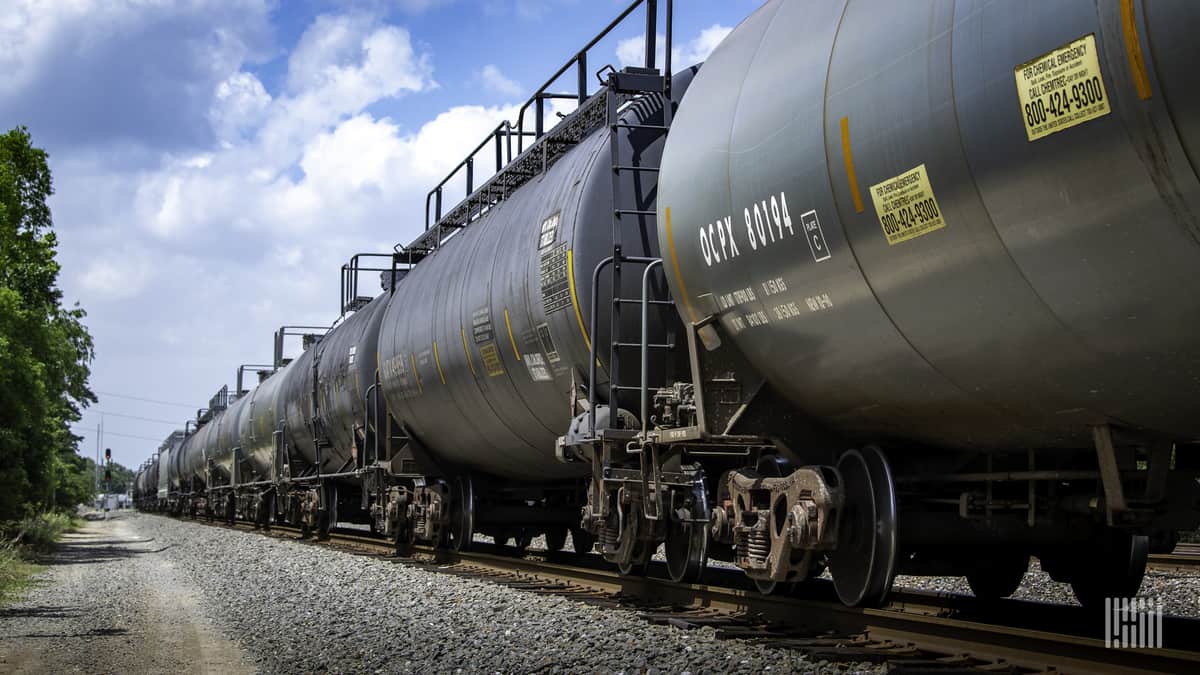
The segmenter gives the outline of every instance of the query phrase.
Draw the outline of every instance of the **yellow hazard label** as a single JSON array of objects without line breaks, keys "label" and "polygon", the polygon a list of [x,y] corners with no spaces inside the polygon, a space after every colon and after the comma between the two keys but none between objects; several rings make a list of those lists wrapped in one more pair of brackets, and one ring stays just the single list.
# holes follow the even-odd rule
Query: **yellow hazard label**
[{"label": "yellow hazard label", "polygon": [[1028,140],[1033,141],[1110,113],[1110,108],[1100,69],[1094,35],[1090,34],[1014,68],[1015,81]]},{"label": "yellow hazard label", "polygon": [[945,226],[945,222],[935,198],[924,163],[902,174],[871,186],[870,191],[875,210],[890,246],[938,230]]},{"label": "yellow hazard label", "polygon": [[488,375],[494,377],[504,373],[503,365],[497,348],[495,342],[488,342],[480,346],[480,352],[485,369]]}]

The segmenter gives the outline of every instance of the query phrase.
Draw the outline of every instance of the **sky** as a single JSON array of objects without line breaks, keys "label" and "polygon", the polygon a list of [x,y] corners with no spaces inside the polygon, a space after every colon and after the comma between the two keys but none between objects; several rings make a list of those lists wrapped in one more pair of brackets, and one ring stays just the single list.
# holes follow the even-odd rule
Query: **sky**
[{"label": "sky", "polygon": [[[271,362],[273,331],[283,324],[328,325],[338,317],[339,268],[356,252],[384,252],[413,239],[424,227],[424,195],[486,135],[625,7],[629,0],[2,0],[0,33],[0,131],[24,124],[49,155],[56,193],[51,200],[65,302],[83,306],[97,349],[90,382],[99,399],[75,426],[83,455],[94,456],[100,422],[115,461],[134,469],[223,385],[233,385],[238,364]],[[762,0],[676,0],[673,60],[678,67],[701,60]],[[643,26],[640,11],[589,54],[589,69],[636,64],[641,59]]]}]

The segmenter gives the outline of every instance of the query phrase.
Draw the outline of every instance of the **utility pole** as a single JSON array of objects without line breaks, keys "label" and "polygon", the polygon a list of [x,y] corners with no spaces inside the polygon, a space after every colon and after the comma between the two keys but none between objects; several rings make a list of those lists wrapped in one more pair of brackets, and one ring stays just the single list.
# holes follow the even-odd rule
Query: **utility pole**
[{"label": "utility pole", "polygon": [[94,493],[99,496],[100,464],[100,456],[101,440],[103,416],[101,416],[101,422],[97,424],[96,439],[96,444],[94,470]]}]

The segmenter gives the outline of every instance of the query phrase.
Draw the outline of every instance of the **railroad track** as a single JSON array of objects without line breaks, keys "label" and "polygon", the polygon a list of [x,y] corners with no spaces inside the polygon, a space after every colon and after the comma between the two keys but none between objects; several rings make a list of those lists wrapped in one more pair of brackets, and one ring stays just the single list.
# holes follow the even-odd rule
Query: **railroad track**
[{"label": "railroad track", "polygon": [[1200,567],[1200,544],[1192,543],[1178,543],[1172,553],[1166,554],[1156,554],[1149,556],[1149,564],[1156,569],[1182,571],[1197,571]]},{"label": "railroad track", "polygon": [[[1166,616],[1163,626],[1164,648],[1133,650],[1105,648],[1104,617],[1075,606],[1012,600],[984,605],[967,596],[911,591],[895,591],[887,605],[877,609],[848,608],[838,602],[831,584],[819,579],[805,585],[804,596],[762,596],[739,571],[713,568],[706,571],[707,584],[677,584],[654,575],[666,576],[661,563],[653,563],[648,577],[623,577],[596,556],[531,551],[523,557],[478,551],[448,552],[418,546],[411,557],[397,557],[388,542],[359,533],[335,530],[327,541],[301,540],[357,554],[418,566],[440,573],[477,578],[537,593],[552,594],[603,607],[637,612],[646,620],[687,629],[711,626],[720,638],[751,640],[777,648],[804,651],[815,661],[890,663],[896,673],[954,672],[1163,673],[1200,672],[1200,649],[1193,637],[1200,634],[1200,620]],[[266,535],[301,541],[299,528],[275,525]],[[210,522],[214,526],[254,531],[253,525]]]}]

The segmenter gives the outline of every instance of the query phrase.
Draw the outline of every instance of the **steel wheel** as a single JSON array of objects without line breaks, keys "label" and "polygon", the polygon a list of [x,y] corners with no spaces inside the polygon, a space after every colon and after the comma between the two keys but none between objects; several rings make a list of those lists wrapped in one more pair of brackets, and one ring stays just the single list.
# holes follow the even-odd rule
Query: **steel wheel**
[{"label": "steel wheel", "polygon": [[830,568],[839,599],[848,606],[879,605],[890,591],[895,569],[897,551],[896,528],[896,501],[890,468],[881,452],[872,446],[861,451],[849,449],[838,462],[845,498],[839,529],[837,547],[830,557]]},{"label": "steel wheel", "polygon": [[618,563],[618,570],[621,575],[626,576],[643,576],[646,574],[651,554],[648,546],[643,541],[639,541],[634,544],[634,547],[630,561],[626,563]]},{"label": "steel wheel", "polygon": [[1106,542],[1089,556],[1077,564],[1076,576],[1071,580],[1071,587],[1076,597],[1083,606],[1091,608],[1102,607],[1106,597],[1134,597],[1140,588],[1147,564],[1149,545],[1149,537],[1112,529]]},{"label": "steel wheel", "polygon": [[580,554],[589,553],[593,551],[595,543],[595,538],[592,533],[581,528],[570,528],[572,540],[572,547],[575,553]]},{"label": "steel wheel", "polygon": [[652,550],[640,537],[642,525],[642,519],[639,507],[632,507],[625,515],[626,520],[621,537],[621,550],[631,547],[627,561],[617,563],[619,573],[625,576],[642,576],[646,573]]},{"label": "steel wheel", "polygon": [[759,593],[766,595],[772,595],[782,590],[785,585],[777,581],[768,579],[753,579],[754,584]]},{"label": "steel wheel", "polygon": [[450,510],[450,525],[447,532],[447,547],[454,551],[461,552],[469,550],[473,541],[474,529],[474,505],[473,484],[469,475],[456,477],[454,485]]},{"label": "steel wheel", "polygon": [[706,566],[709,537],[709,528],[706,523],[683,523],[671,520],[667,527],[667,534],[664,548],[668,573],[670,580],[681,583],[699,583]]},{"label": "steel wheel", "polygon": [[974,596],[982,601],[993,601],[1010,596],[1018,589],[1028,568],[1030,559],[1029,554],[996,551],[967,573],[966,578]]},{"label": "steel wheel", "polygon": [[554,553],[561,551],[565,546],[568,529],[566,526],[550,527],[544,534],[547,552]]}]

